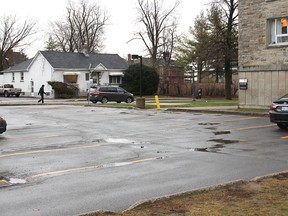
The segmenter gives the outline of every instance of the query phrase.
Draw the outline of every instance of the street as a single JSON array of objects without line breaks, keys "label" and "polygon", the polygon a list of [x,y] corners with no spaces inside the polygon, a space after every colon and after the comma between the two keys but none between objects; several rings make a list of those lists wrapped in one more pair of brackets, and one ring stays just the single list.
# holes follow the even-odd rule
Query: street
[{"label": "street", "polygon": [[98,210],[122,211],[140,201],[224,183],[241,179],[248,180],[255,177],[288,170],[288,131],[278,129],[276,125],[270,123],[268,117],[219,114],[176,112],[161,110],[122,109],[65,105],[34,105],[27,106],[2,106],[0,115],[6,119],[8,126],[6,132],[0,135],[0,211],[2,216],[59,215],[75,215]]}]

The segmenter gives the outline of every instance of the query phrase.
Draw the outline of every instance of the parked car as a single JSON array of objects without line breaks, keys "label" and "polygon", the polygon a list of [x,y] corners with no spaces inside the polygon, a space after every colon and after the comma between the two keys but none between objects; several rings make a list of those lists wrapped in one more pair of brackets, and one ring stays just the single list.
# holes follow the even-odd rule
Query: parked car
[{"label": "parked car", "polygon": [[118,103],[124,102],[128,103],[132,103],[134,101],[134,97],[133,94],[128,92],[124,89],[120,87],[104,86],[98,86],[96,87],[92,87],[89,92],[88,99],[89,100],[94,103],[96,103],[99,101],[102,103],[106,103],[110,101],[115,101]]},{"label": "parked car", "polygon": [[6,130],[7,124],[5,120],[1,117],[0,118],[0,134],[4,133]]},{"label": "parked car", "polygon": [[288,126],[288,94],[287,94],[274,101],[270,106],[270,112],[269,110],[270,121],[277,124],[279,128],[284,129],[286,129]]}]

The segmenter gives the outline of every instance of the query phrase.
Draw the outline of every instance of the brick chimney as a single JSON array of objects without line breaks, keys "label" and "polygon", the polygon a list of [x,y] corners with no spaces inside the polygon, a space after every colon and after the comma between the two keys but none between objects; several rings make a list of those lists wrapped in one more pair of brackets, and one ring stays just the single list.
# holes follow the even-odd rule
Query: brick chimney
[{"label": "brick chimney", "polygon": [[129,65],[133,64],[132,55],[130,54],[128,54],[128,60],[127,61],[128,65]]}]

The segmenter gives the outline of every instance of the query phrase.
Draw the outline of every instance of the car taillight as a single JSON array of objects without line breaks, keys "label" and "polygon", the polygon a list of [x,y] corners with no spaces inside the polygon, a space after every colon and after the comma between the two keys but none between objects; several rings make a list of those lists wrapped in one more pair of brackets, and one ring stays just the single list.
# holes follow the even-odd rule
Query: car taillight
[{"label": "car taillight", "polygon": [[274,104],[271,104],[269,108],[270,110],[274,110],[278,107]]},{"label": "car taillight", "polygon": [[92,92],[92,94],[96,95],[101,93],[97,91],[93,91],[95,92]]},{"label": "car taillight", "polygon": [[96,95],[100,94],[100,92],[98,91],[94,91],[92,92],[91,93],[91,94]]}]

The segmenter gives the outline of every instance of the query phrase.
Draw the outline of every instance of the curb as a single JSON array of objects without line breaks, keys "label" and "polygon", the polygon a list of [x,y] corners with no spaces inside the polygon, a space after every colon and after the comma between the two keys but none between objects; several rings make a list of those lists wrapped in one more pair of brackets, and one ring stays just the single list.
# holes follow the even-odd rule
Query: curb
[{"label": "curb", "polygon": [[264,113],[248,112],[246,113],[233,110],[220,110],[202,109],[194,109],[176,108],[169,108],[165,110],[167,111],[176,112],[191,112],[206,113],[210,113],[227,114],[237,115],[252,116],[259,116],[268,117],[269,115],[269,113]]},{"label": "curb", "polygon": [[168,199],[174,197],[186,195],[191,195],[209,191],[221,188],[222,187],[231,186],[241,184],[248,182],[251,182],[263,180],[269,178],[274,177],[285,174],[288,174],[288,170],[280,172],[274,173],[273,173],[257,177],[253,178],[250,180],[237,180],[224,183],[210,186],[196,189],[195,190],[187,191],[182,192],[168,195],[167,196],[157,197],[150,199],[141,200],[137,202],[124,211],[122,212],[124,212],[128,211],[145,204],[151,203],[164,199]]},{"label": "curb", "polygon": [[[217,189],[227,186],[232,186],[242,184],[249,182],[251,182],[263,180],[268,178],[275,177],[281,175],[288,174],[288,170],[280,172],[274,173],[273,173],[253,178],[250,180],[237,180],[224,183],[196,189],[188,191],[181,192],[164,196],[156,197],[154,198],[141,200],[132,205],[128,208],[120,213],[123,213],[129,211],[137,207],[158,201],[159,201],[175,197],[179,196],[192,195]],[[108,211],[101,209],[103,210],[99,210],[83,213],[78,216],[83,216],[91,214],[96,213],[116,214],[117,212]]]}]

